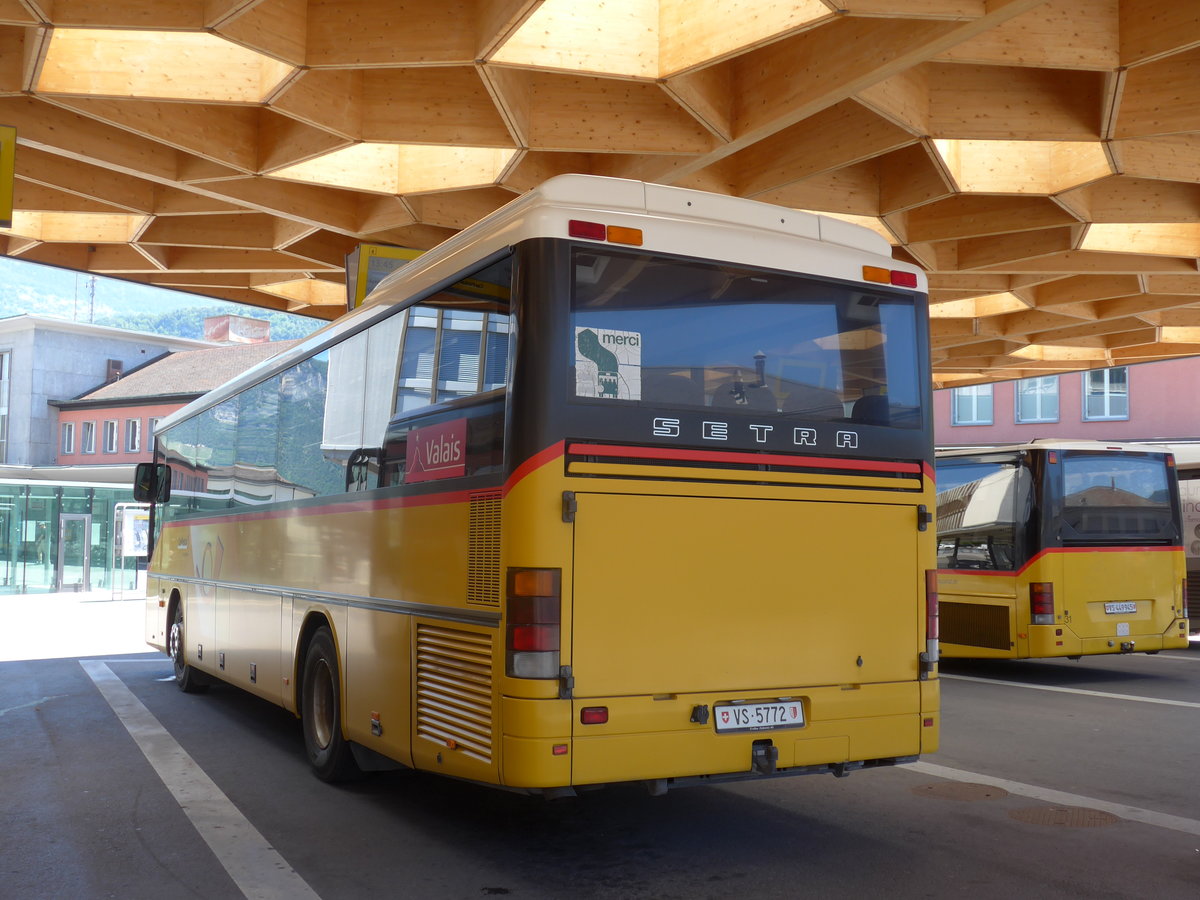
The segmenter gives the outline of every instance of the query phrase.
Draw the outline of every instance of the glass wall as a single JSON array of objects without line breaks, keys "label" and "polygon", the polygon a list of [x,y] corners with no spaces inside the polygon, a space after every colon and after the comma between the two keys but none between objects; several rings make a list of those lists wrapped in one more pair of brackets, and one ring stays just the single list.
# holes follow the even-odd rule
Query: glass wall
[{"label": "glass wall", "polygon": [[129,487],[6,481],[0,483],[0,594],[12,594],[110,590],[126,592],[138,588],[138,568],[144,568],[144,558],[114,554],[114,538],[118,521],[118,504],[132,506],[132,495]]}]

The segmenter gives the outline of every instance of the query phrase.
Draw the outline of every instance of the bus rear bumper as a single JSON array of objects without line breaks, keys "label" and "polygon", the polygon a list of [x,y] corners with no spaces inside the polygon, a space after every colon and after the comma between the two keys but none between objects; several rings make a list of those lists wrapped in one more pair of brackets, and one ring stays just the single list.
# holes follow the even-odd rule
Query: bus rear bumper
[{"label": "bus rear bumper", "polygon": [[[1185,623],[1181,629],[1176,623],[1164,633],[1158,634],[1143,633],[1097,637],[1081,637],[1072,633],[1067,629],[1048,626],[1033,626],[1029,637],[1029,656],[1033,658],[1048,657],[1068,657],[1107,654],[1154,652],[1166,649],[1186,649],[1188,645],[1186,620],[1177,620]],[[1054,634],[1059,630],[1063,634]]]},{"label": "bus rear bumper", "polygon": [[[804,696],[805,723],[798,727],[719,733],[716,729],[716,711],[724,699],[709,695],[591,698],[567,701],[505,700],[505,712],[516,713],[515,707],[570,704],[570,737],[536,738],[513,735],[506,720],[502,748],[502,783],[513,788],[545,788],[639,782],[662,786],[776,776],[824,773],[844,775],[854,770],[914,761],[920,753],[936,749],[938,721],[936,693],[915,682],[755,692],[756,696]],[[594,725],[581,725],[581,710],[607,708],[607,722]],[[527,712],[517,717],[529,723],[541,716]]]}]

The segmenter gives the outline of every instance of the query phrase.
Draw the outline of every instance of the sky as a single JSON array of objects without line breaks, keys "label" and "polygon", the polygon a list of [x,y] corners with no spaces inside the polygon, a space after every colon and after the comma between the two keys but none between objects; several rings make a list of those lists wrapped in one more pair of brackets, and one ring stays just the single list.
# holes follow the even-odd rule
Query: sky
[{"label": "sky", "polygon": [[[186,308],[220,309],[231,314],[259,317],[265,310],[186,292],[169,290],[117,279],[77,272],[0,256],[0,317],[31,314],[96,324],[111,324],[121,316],[137,313],[156,315]],[[309,317],[288,315],[288,319],[309,326],[310,332],[326,323]]]}]

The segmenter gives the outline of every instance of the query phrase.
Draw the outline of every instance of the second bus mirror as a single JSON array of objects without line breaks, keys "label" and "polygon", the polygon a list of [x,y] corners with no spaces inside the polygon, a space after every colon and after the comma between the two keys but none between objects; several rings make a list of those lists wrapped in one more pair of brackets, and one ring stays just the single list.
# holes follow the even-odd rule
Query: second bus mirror
[{"label": "second bus mirror", "polygon": [[171,470],[167,465],[144,462],[137,464],[134,477],[133,492],[135,501],[161,503],[170,499]]}]

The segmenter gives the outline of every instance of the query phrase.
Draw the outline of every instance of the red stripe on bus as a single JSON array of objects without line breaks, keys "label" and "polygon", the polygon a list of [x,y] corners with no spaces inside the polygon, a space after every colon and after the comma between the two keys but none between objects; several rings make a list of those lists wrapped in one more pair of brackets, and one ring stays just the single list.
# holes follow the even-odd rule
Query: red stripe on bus
[{"label": "red stripe on bus", "polygon": [[569,445],[568,452],[574,454],[641,459],[662,459],[674,461],[703,462],[734,462],[760,465],[765,464],[786,466],[796,468],[829,468],[859,471],[898,473],[922,475],[922,465],[915,463],[887,462],[816,457],[803,457],[733,451],[679,449],[663,447],[634,447],[578,443]]},{"label": "red stripe on bus", "polygon": [[992,577],[1017,577],[1043,557],[1052,554],[1085,553],[1172,552],[1183,552],[1183,546],[1137,546],[1048,548],[1041,551],[1023,565],[1019,570],[1009,571],[966,569],[952,569],[942,568],[937,571],[959,575],[978,575]]},{"label": "red stripe on bus", "polygon": [[533,472],[563,455],[565,445],[565,441],[559,441],[540,451],[520,464],[504,484],[503,492],[506,496],[518,483]]}]

